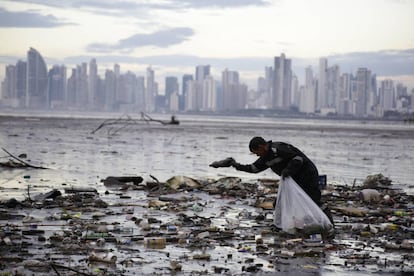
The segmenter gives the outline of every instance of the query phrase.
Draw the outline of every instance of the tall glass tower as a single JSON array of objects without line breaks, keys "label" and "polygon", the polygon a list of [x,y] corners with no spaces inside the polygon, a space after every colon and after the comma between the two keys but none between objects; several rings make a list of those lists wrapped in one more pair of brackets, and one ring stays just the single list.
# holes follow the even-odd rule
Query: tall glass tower
[{"label": "tall glass tower", "polygon": [[47,90],[47,67],[45,62],[43,58],[38,51],[31,47],[27,54],[27,76],[26,97],[26,101],[25,108],[42,109],[47,108],[48,99]]}]

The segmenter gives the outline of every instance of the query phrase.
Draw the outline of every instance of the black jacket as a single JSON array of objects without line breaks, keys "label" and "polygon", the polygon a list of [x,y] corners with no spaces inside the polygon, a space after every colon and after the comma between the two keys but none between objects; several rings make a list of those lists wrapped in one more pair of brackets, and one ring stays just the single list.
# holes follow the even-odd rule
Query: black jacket
[{"label": "black jacket", "polygon": [[320,205],[321,193],[319,187],[319,177],[317,168],[314,164],[305,154],[295,147],[289,144],[282,142],[276,142],[268,141],[269,149],[265,156],[259,157],[254,163],[246,165],[238,164],[237,163],[233,166],[238,170],[253,173],[261,172],[269,168],[280,176],[282,173],[291,176],[306,193],[312,198],[314,202]]}]

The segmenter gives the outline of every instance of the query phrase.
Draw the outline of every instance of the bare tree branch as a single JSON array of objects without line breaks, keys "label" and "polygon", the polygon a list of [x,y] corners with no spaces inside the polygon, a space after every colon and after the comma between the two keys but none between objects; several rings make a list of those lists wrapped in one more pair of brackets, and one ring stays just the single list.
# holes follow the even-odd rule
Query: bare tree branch
[{"label": "bare tree branch", "polygon": [[20,162],[20,163],[24,165],[24,166],[21,167],[29,167],[39,169],[49,169],[45,167],[32,165],[28,163],[13,155],[5,149],[3,147],[2,150],[6,152],[9,156],[15,159]]}]

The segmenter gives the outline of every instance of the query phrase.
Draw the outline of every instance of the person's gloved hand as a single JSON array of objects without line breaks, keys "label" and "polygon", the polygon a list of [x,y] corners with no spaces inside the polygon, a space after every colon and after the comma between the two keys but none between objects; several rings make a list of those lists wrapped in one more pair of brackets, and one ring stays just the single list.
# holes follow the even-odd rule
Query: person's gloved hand
[{"label": "person's gloved hand", "polygon": [[283,180],[291,175],[290,174],[290,173],[288,169],[284,169],[283,171],[282,169],[281,176],[282,180]]},{"label": "person's gloved hand", "polygon": [[236,162],[233,157],[228,157],[228,158],[221,160],[213,162],[208,166],[210,166],[215,168],[224,167],[228,167],[232,166],[237,163]]}]

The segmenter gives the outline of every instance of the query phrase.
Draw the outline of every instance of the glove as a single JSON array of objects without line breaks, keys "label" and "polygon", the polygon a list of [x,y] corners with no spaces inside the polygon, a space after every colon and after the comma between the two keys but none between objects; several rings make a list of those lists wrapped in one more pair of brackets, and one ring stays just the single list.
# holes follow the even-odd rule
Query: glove
[{"label": "glove", "polygon": [[232,157],[228,157],[228,158],[221,160],[213,162],[208,166],[210,166],[215,168],[224,167],[228,167],[232,166],[236,163],[234,159]]},{"label": "glove", "polygon": [[282,169],[281,176],[282,180],[283,180],[291,175],[290,174],[290,173],[288,169],[284,169],[283,171]]}]

